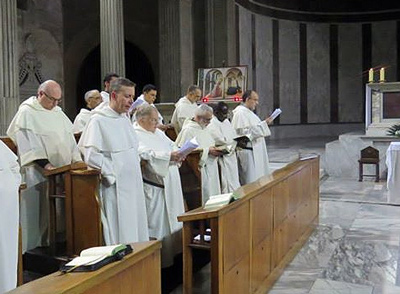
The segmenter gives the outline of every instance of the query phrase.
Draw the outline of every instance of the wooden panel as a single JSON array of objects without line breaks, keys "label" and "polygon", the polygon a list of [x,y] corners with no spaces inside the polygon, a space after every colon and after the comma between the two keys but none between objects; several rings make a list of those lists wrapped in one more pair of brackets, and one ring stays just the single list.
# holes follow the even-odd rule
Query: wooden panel
[{"label": "wooden panel", "polygon": [[11,149],[16,155],[18,155],[17,152],[17,147],[12,140],[8,137],[0,137],[0,140],[4,142],[2,143],[6,143],[4,144],[8,146],[7,147]]},{"label": "wooden panel", "polygon": [[286,219],[275,228],[274,227],[273,241],[272,252],[273,264],[274,268],[283,258],[289,249],[289,235],[290,223],[289,218],[286,218]]},{"label": "wooden panel", "polygon": [[249,202],[245,202],[240,206],[233,210],[228,214],[224,215],[221,219],[222,224],[224,229],[222,233],[223,235],[223,249],[224,255],[223,266],[224,272],[228,271],[241,259],[246,255],[247,255],[250,249],[250,233]]},{"label": "wooden panel", "polygon": [[279,224],[288,216],[289,212],[289,191],[288,184],[287,180],[284,180],[284,181],[280,183],[273,187],[272,192],[273,190],[273,206],[274,212],[273,210],[274,218],[274,224]]},{"label": "wooden panel", "polygon": [[288,183],[289,207],[289,213],[291,213],[295,211],[301,202],[302,200],[302,190],[303,186],[302,177],[302,170],[293,175]]},{"label": "wooden panel", "polygon": [[228,272],[224,276],[224,289],[223,293],[229,294],[232,293],[250,293],[249,264],[250,262],[248,253],[245,257]]},{"label": "wooden panel", "polygon": [[[161,293],[161,276],[159,268],[160,267],[159,260],[159,253],[154,253],[146,259],[139,261],[135,267],[129,268],[111,277],[102,283],[95,286],[84,293],[85,294],[112,293],[119,294],[144,293]],[[143,273],[152,273],[151,278],[143,276]]]},{"label": "wooden panel", "polygon": [[251,209],[252,231],[252,243],[254,247],[268,236],[272,235],[272,230],[273,220],[272,215],[273,211],[272,200],[272,190],[268,190],[256,197],[251,200]]},{"label": "wooden panel", "polygon": [[252,257],[251,286],[251,292],[255,292],[260,285],[263,280],[268,276],[271,271],[271,248],[272,246],[271,241],[271,237],[267,237],[262,241],[258,245],[253,247]]},{"label": "wooden panel", "polygon": [[84,272],[70,273],[62,275],[58,272],[33,281],[25,284],[11,291],[12,294],[78,294],[82,293],[89,294],[100,293],[105,294],[138,293],[161,293],[160,247],[162,246],[160,241],[151,241],[147,242],[133,243],[134,252],[126,256],[123,260],[112,263],[92,272]]},{"label": "wooden panel", "polygon": [[98,199],[99,187],[99,175],[95,174],[94,175],[76,174],[72,174],[72,221],[73,243],[73,253],[79,254],[81,250],[90,247],[98,246],[102,245],[102,232],[100,210],[100,204]]}]

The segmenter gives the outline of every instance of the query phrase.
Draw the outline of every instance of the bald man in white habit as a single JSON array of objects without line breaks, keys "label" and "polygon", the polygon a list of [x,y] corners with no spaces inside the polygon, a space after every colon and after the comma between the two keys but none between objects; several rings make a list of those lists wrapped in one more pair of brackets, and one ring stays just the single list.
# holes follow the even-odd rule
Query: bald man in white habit
[{"label": "bald man in white habit", "polygon": [[37,167],[49,170],[82,161],[74,136],[72,123],[59,106],[62,98],[61,86],[53,80],[47,80],[40,85],[35,96],[30,97],[21,104],[8,129],[7,134],[17,146],[21,170],[28,189],[22,190],[21,199],[21,219],[23,250],[24,251],[40,246],[48,246],[48,230],[49,214],[46,184],[46,179]]}]

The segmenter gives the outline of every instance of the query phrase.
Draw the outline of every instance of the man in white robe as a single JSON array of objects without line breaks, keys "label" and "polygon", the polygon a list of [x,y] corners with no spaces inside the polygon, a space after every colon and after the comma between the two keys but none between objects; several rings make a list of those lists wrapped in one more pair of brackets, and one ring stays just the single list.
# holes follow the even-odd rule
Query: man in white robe
[{"label": "man in white robe", "polygon": [[19,196],[18,192],[21,181],[20,168],[17,160],[17,156],[0,140],[0,205],[1,209],[0,220],[0,293],[4,293],[15,288],[17,284],[18,245],[19,210]]},{"label": "man in white robe", "polygon": [[82,161],[73,133],[73,124],[58,105],[61,101],[62,93],[60,85],[56,81],[48,80],[41,84],[38,89],[37,96],[30,97],[21,104],[8,129],[7,134],[17,146],[22,174],[28,188],[21,192],[21,219],[23,250],[24,251],[43,245],[47,245],[47,232],[49,216],[48,203],[46,192],[46,179],[37,168],[38,165],[45,169],[53,169],[76,162]]},{"label": "man in white robe", "polygon": [[265,175],[270,175],[269,162],[266,145],[265,138],[271,134],[268,126],[273,120],[269,117],[262,121],[254,112],[259,100],[258,94],[255,91],[249,90],[242,95],[243,104],[237,106],[233,111],[233,115],[232,124],[235,129],[238,136],[247,136],[250,140],[243,149],[237,151],[239,170],[239,177],[241,185],[245,185],[254,181]]},{"label": "man in white robe", "polygon": [[199,167],[201,172],[202,188],[202,203],[204,204],[208,200],[210,196],[220,194],[221,192],[218,167],[218,157],[222,155],[222,152],[215,147],[215,142],[209,131],[206,127],[211,121],[213,114],[213,109],[209,106],[205,104],[201,104],[195,111],[194,118],[186,120],[181,131],[178,136],[175,143],[179,148],[187,141],[195,137],[202,152],[201,158],[199,162]]},{"label": "man in white robe", "polygon": [[217,146],[225,148],[226,152],[222,156],[218,157],[218,162],[221,174],[221,191],[223,194],[231,192],[240,187],[239,179],[238,166],[236,154],[236,141],[233,139],[237,136],[235,130],[228,119],[228,105],[223,102],[219,102],[214,110],[214,116],[207,128],[210,132]]},{"label": "man in white robe", "polygon": [[177,135],[178,135],[181,130],[183,126],[184,121],[188,118],[193,118],[195,112],[197,108],[197,103],[201,98],[202,93],[199,87],[195,85],[188,86],[187,95],[183,97],[178,100],[178,101],[175,105],[175,109],[172,116],[171,121]]},{"label": "man in white robe", "polygon": [[138,153],[138,141],[134,128],[126,114],[133,102],[135,88],[135,84],[126,78],[118,78],[111,82],[110,88],[111,92],[109,106],[98,110],[96,108],[81,136],[78,145],[86,163],[91,167],[100,169],[102,177],[101,188],[101,215],[103,227],[103,232],[106,245],[144,241],[149,241],[147,218],[142,178]]},{"label": "man in white robe", "polygon": [[138,151],[141,158],[146,162],[142,167],[149,231],[149,236],[162,241],[162,267],[173,266],[173,257],[182,251],[182,242],[181,235],[182,223],[178,222],[177,216],[184,213],[184,203],[180,176],[178,168],[179,164],[182,159],[179,154],[174,143],[161,130],[157,128],[158,115],[156,109],[148,105],[144,105],[139,107],[136,113],[137,121],[134,126],[139,140],[139,147]]},{"label": "man in white robe", "polygon": [[[163,120],[163,118],[161,114],[157,109],[154,103],[157,97],[157,89],[154,85],[150,84],[148,84],[144,86],[142,91],[143,93],[139,96],[135,102],[135,103],[139,102],[141,107],[141,105],[151,105],[157,112],[157,116],[158,122],[157,126],[160,130],[164,131],[169,128],[169,125],[164,125]],[[136,115],[134,113],[132,116],[132,123],[135,123],[136,119]]]},{"label": "man in white robe", "polygon": [[91,110],[98,106],[102,101],[102,98],[98,90],[91,90],[86,92],[84,98],[86,102],[87,108],[82,108],[76,117],[73,124],[73,129],[74,133],[81,133],[86,125],[89,119],[91,114]]}]

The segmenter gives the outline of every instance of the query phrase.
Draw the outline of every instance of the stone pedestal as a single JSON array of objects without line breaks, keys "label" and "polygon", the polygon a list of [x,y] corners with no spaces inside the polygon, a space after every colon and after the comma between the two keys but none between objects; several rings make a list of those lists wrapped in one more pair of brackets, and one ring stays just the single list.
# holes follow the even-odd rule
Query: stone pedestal
[{"label": "stone pedestal", "polygon": [[125,61],[124,38],[123,9],[123,0],[100,0],[100,29],[101,51],[101,66],[102,78],[106,74],[112,72],[116,73],[121,76],[125,76]]},{"label": "stone pedestal", "polygon": [[17,63],[18,54],[17,49],[17,0],[0,0],[0,7],[0,57],[0,134],[5,135],[7,128],[18,108],[19,104],[18,70]]},{"label": "stone pedestal", "polygon": [[[356,133],[347,133],[339,136],[339,139],[332,142],[327,143],[325,149],[325,171],[330,176],[344,178],[358,179],[358,173],[359,169],[358,160],[360,157],[360,151],[366,147],[371,146],[379,150],[380,162],[379,166],[380,170],[380,178],[382,179],[386,178],[387,169],[385,161],[386,161],[386,152],[389,146],[392,141],[400,141],[400,138],[386,136],[378,137],[367,136],[367,135]],[[366,174],[375,174],[375,166],[371,165],[365,165],[364,170]]]}]

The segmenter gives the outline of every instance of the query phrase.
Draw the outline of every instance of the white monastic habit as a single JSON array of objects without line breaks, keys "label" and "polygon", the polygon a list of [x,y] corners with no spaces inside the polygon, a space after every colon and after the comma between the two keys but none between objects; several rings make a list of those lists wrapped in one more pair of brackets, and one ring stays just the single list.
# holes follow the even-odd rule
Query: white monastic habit
[{"label": "white monastic habit", "polygon": [[265,138],[271,134],[268,125],[265,120],[261,121],[259,117],[252,111],[243,105],[238,105],[233,111],[233,115],[232,124],[238,136],[247,135],[251,141],[247,145],[246,149],[238,150],[237,153],[239,169],[239,178],[242,185],[250,183],[265,175],[270,175],[269,162],[266,145]]},{"label": "white monastic habit", "polygon": [[87,109],[83,108],[82,108],[76,117],[73,123],[73,132],[76,133],[81,133],[86,125],[91,115],[91,111]]},{"label": "white monastic habit", "polygon": [[134,129],[128,117],[124,114],[119,114],[109,107],[99,110],[95,109],[85,129],[82,134],[78,144],[85,161],[89,166],[100,169],[102,174],[101,191],[102,210],[101,214],[105,241],[107,245],[145,241],[149,240],[146,208],[143,188],[142,175],[140,169],[140,160],[137,152],[138,142]]},{"label": "white monastic habit", "polygon": [[162,267],[167,267],[173,265],[173,257],[182,251],[182,243],[181,234],[182,224],[177,220],[177,216],[184,213],[184,205],[181,181],[177,164],[170,161],[170,155],[175,145],[161,130],[156,129],[154,133],[146,130],[137,124],[135,124],[135,128],[139,141],[139,155],[147,163],[142,167],[149,229],[149,236],[162,241]]},{"label": "white monastic habit", "polygon": [[226,119],[222,122],[215,117],[213,117],[210,123],[207,127],[215,141],[216,146],[229,146],[233,147],[230,153],[222,156],[218,158],[218,163],[220,167],[221,175],[221,191],[223,194],[231,192],[235,190],[240,187],[237,158],[235,150],[236,142],[234,139],[236,136],[235,130],[228,119]]},{"label": "white monastic habit", "polygon": [[107,102],[107,104],[109,103],[110,99],[110,95],[109,93],[105,91],[102,91],[100,92],[102,99],[103,102]]},{"label": "white monastic habit", "polygon": [[[136,99],[143,101],[140,105],[140,106],[145,105],[150,105],[156,109],[157,110],[158,118],[158,124],[163,124],[163,118],[161,114],[158,110],[154,104],[149,104],[144,98],[144,94],[142,94]],[[136,118],[135,114],[133,114],[131,119],[133,124],[136,122]]]},{"label": "white monastic habit", "polygon": [[[82,160],[72,131],[73,127],[72,123],[64,113],[60,107],[56,106],[50,110],[43,108],[37,99],[33,96],[24,101],[20,106],[7,131],[7,134],[17,146],[23,178],[28,188],[21,192],[21,219],[23,252],[41,245],[46,245],[47,236],[46,233],[48,225],[48,201],[46,193],[46,188],[47,182],[34,163],[35,160],[46,159],[55,167],[59,167],[73,163]],[[42,237],[44,241],[42,244]]]},{"label": "white monastic habit", "polygon": [[180,98],[176,104],[175,105],[175,109],[172,116],[171,120],[171,124],[174,126],[176,134],[179,134],[183,126],[183,124],[187,118],[191,118],[194,117],[194,114],[197,108],[197,104],[196,102],[192,103],[185,95],[184,97]]},{"label": "white monastic habit", "polygon": [[208,200],[210,196],[215,195],[221,194],[221,190],[220,186],[218,166],[218,158],[214,156],[208,154],[209,147],[215,146],[215,142],[210,133],[206,128],[204,129],[196,122],[191,119],[187,119],[184,124],[182,130],[179,134],[175,142],[178,147],[181,147],[186,141],[196,137],[197,141],[199,145],[199,148],[203,150],[199,163],[199,167],[201,172],[202,186],[202,202],[203,204]]},{"label": "white monastic habit", "polygon": [[17,284],[18,243],[19,211],[19,196],[18,192],[21,181],[20,169],[17,161],[17,157],[4,143],[0,141],[0,205],[1,209],[0,218],[0,293],[4,293],[15,288]]}]

